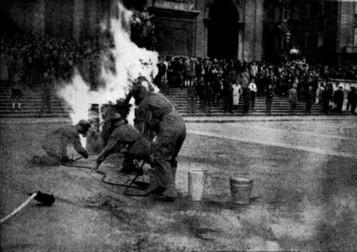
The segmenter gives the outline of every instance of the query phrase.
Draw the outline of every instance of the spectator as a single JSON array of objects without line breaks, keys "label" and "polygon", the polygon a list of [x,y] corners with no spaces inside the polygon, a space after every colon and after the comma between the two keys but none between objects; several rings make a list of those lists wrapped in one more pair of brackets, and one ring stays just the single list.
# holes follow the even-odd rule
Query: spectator
[{"label": "spectator", "polygon": [[[11,96],[12,100],[12,110],[18,109],[19,110],[23,109],[22,108],[22,100],[23,96],[22,83],[20,79],[20,75],[17,73],[15,73],[13,78],[12,87],[12,92]],[[16,107],[17,104],[17,109]]]},{"label": "spectator", "polygon": [[348,112],[349,107],[351,108],[351,112],[352,114],[356,114],[355,109],[356,111],[357,96],[356,89],[355,87],[351,87],[351,89],[347,97],[348,101],[347,110]]},{"label": "spectator", "polygon": [[243,112],[244,114],[248,113],[249,109],[250,91],[248,85],[249,87],[249,75],[246,69],[240,74],[239,82],[240,81],[243,92],[242,94],[243,98]]},{"label": "spectator", "polygon": [[41,90],[41,105],[39,115],[40,118],[42,116],[44,112],[51,113],[52,113],[51,102],[51,98],[52,86],[55,80],[54,71],[55,70],[51,69],[47,72],[45,72],[43,80],[44,80],[43,83]]},{"label": "spectator", "polygon": [[250,83],[249,85],[250,95],[252,107],[252,111],[254,111],[255,102],[257,91],[257,87],[255,83],[254,78],[253,78]]},{"label": "spectator", "polygon": [[311,114],[311,110],[314,98],[313,91],[312,92],[312,87],[313,86],[309,85],[307,90],[305,94],[305,101],[306,107],[305,111],[307,114]]},{"label": "spectator", "polygon": [[233,113],[233,89],[232,85],[230,81],[226,79],[224,82],[223,92],[224,108],[224,112],[227,113],[225,112]]},{"label": "spectator", "polygon": [[10,62],[9,63],[9,58],[7,50],[3,49],[2,48],[0,55],[0,79],[1,85],[2,83],[7,84],[9,80],[9,77],[8,66]]},{"label": "spectator", "polygon": [[324,89],[324,85],[321,79],[319,79],[317,86],[315,97],[315,104],[321,104],[322,102],[322,93]]},{"label": "spectator", "polygon": [[290,113],[293,115],[295,115],[295,111],[297,103],[298,98],[297,93],[297,88],[296,90],[297,84],[298,83],[294,83],[292,88],[289,91],[289,99],[290,109]]},{"label": "spectator", "polygon": [[235,82],[232,87],[233,97],[233,105],[236,109],[238,107],[240,100],[240,96],[242,95],[243,91],[241,85],[237,82]]},{"label": "spectator", "polygon": [[193,81],[190,81],[188,85],[189,85],[187,89],[187,113],[190,114],[195,115],[195,110],[197,95],[196,87],[197,77],[194,77]]},{"label": "spectator", "polygon": [[269,115],[271,115],[271,110],[274,94],[273,88],[272,84],[269,84],[266,92],[266,113]]},{"label": "spectator", "polygon": [[327,87],[323,89],[321,94],[323,107],[324,112],[328,114],[329,113],[330,103],[332,96],[333,91],[332,89],[332,85],[330,83],[326,86]]},{"label": "spectator", "polygon": [[333,97],[336,108],[336,112],[341,113],[342,111],[342,109],[344,98],[343,86],[341,84],[335,92]]}]

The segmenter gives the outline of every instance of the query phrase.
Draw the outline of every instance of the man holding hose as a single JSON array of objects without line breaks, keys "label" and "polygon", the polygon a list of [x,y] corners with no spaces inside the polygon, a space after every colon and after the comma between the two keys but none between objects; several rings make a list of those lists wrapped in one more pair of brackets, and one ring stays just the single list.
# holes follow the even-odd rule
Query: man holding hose
[{"label": "man holding hose", "polygon": [[135,118],[137,127],[147,139],[153,141],[152,154],[150,160],[150,164],[152,168],[150,176],[150,184],[149,191],[154,194],[158,200],[172,201],[178,197],[175,186],[175,178],[177,166],[177,161],[176,159],[185,139],[186,133],[186,129],[184,121],[173,105],[165,96],[160,93],[154,93],[144,85],[149,85],[148,81],[142,77],[134,85],[127,99],[134,97],[137,108],[137,118]]},{"label": "man holding hose", "polygon": [[135,127],[129,124],[126,119],[129,111],[130,105],[125,102],[126,101],[119,100],[114,109],[117,113],[110,113],[110,116],[106,119],[103,127],[102,136],[105,145],[98,157],[95,165],[92,169],[97,170],[102,162],[111,154],[123,152],[124,156],[123,166],[121,171],[128,174],[137,170],[134,164],[134,160],[141,160],[148,161],[151,154],[151,143],[145,138],[142,135]]}]

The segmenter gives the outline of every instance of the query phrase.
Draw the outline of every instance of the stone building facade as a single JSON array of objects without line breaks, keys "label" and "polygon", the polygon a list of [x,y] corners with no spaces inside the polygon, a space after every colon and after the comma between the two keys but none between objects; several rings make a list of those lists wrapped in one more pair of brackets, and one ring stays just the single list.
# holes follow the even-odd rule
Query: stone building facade
[{"label": "stone building facade", "polygon": [[265,0],[264,5],[264,31],[263,38],[264,58],[271,60],[275,60],[285,54],[286,55],[291,48],[297,49],[309,62],[320,63],[340,64],[357,62],[357,1],[353,0],[287,0],[283,1],[279,0]]},{"label": "stone building facade", "polygon": [[262,47],[263,15],[263,1],[259,0],[183,0],[153,0],[148,2],[147,6],[154,17],[158,39],[158,43],[157,48],[159,52],[169,55],[184,55],[202,57],[235,58],[243,60],[261,60],[263,53]]},{"label": "stone building facade", "polygon": [[[291,48],[297,48],[310,62],[335,64],[342,63],[355,63],[357,58],[357,0],[123,0],[130,8],[147,9],[153,16],[153,22],[156,28],[154,49],[162,55],[183,55],[201,57],[236,58],[247,61],[254,60],[276,60],[287,54]],[[0,0],[0,29],[17,30],[34,33],[39,36],[46,35],[62,37],[72,37],[78,40],[91,36],[97,36],[102,22],[108,22],[117,0]]]},{"label": "stone building facade", "polygon": [[33,0],[29,1],[23,0],[0,0],[1,25],[0,26],[2,31],[21,32],[27,32],[39,36],[47,35],[57,37],[72,37],[78,40],[83,37],[95,35],[100,28],[101,22],[108,19],[111,15],[112,1],[104,0]]},{"label": "stone building facade", "polygon": [[[181,55],[205,57],[210,56],[215,57],[238,58],[244,60],[261,59],[263,54],[262,47],[262,27],[263,1],[258,0],[151,0],[137,1],[125,1],[131,3],[132,7],[139,6],[148,8],[149,12],[154,15],[154,21],[156,28],[156,48],[162,55]],[[102,20],[107,20],[112,12],[114,0],[35,0],[31,1],[19,0],[1,0],[2,9],[13,25],[21,31],[29,31],[40,36],[45,34],[50,36],[71,37],[78,39],[90,35],[96,34]]]}]

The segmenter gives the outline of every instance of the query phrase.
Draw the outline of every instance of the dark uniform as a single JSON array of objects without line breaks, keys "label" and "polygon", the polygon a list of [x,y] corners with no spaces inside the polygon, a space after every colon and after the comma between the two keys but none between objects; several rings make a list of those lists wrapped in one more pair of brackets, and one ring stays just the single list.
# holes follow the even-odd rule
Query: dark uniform
[{"label": "dark uniform", "polygon": [[46,135],[44,140],[43,147],[47,155],[40,157],[34,157],[33,162],[37,164],[48,165],[58,165],[66,163],[71,161],[67,154],[67,147],[72,145],[77,152],[82,156],[86,158],[88,157],[88,153],[85,148],[81,145],[79,134],[86,134],[90,126],[88,122],[81,120],[77,125],[73,126],[68,126],[59,128],[51,132]]},{"label": "dark uniform", "polygon": [[[151,143],[141,135],[139,131],[133,126],[127,123],[127,120],[121,119],[111,124],[113,125],[103,130],[104,135],[109,135],[106,141],[106,145],[98,156],[95,169],[97,169],[99,166],[110,154],[124,152],[124,159],[122,171],[126,173],[130,173],[135,168],[133,164],[134,159],[143,160],[148,161],[150,157],[151,151]],[[109,133],[104,131],[108,131],[109,129]]]},{"label": "dark uniform", "polygon": [[339,87],[339,89],[335,91],[333,98],[336,105],[336,111],[340,113],[342,112],[342,108],[344,99],[344,95],[343,88],[341,87]]},{"label": "dark uniform", "polygon": [[184,141],[186,134],[186,127],[183,119],[176,110],[171,102],[163,95],[159,93],[151,93],[143,89],[141,85],[133,89],[133,95],[138,106],[138,128],[147,136],[152,136],[154,132],[155,137],[153,144],[153,151],[151,160],[151,164],[153,171],[150,177],[150,189],[153,191],[160,192],[161,196],[173,199],[177,197],[177,193],[175,187],[175,178],[177,166],[177,162],[176,159]]}]

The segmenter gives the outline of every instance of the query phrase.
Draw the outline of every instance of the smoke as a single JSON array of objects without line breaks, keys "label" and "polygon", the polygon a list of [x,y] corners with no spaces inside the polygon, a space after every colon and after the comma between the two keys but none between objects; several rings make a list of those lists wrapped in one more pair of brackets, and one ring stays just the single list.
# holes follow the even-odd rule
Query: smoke
[{"label": "smoke", "polygon": [[144,48],[140,48],[130,40],[130,19],[133,13],[123,7],[122,3],[117,2],[118,12],[118,16],[112,18],[110,24],[110,31],[114,40],[114,48],[110,49],[114,60],[113,64],[115,69],[114,73],[108,69],[108,64],[109,60],[107,56],[102,55],[101,61],[101,78],[104,84],[97,91],[92,91],[85,82],[78,70],[75,70],[75,74],[71,82],[64,85],[57,92],[59,97],[63,98],[69,107],[70,118],[71,118],[73,125],[82,119],[88,119],[88,112],[92,104],[105,104],[110,102],[115,103],[117,99],[122,98],[128,93],[133,81],[139,76],[143,76],[151,81],[157,73],[157,66],[158,56],[157,52],[149,51]]}]

